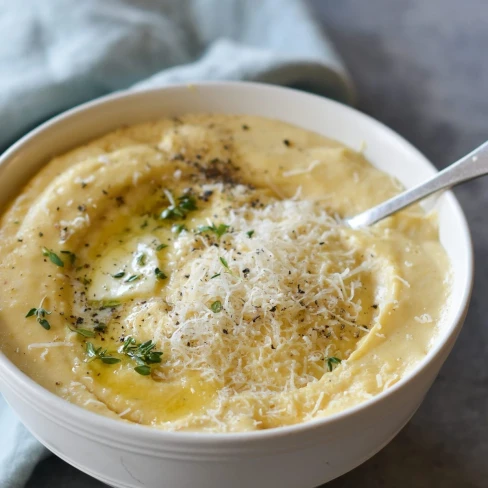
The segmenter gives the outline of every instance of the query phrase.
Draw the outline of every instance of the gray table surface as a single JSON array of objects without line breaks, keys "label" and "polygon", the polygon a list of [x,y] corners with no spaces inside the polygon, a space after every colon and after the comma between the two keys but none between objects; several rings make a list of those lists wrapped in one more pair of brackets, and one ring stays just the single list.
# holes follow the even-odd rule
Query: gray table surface
[{"label": "gray table surface", "polygon": [[[308,0],[349,69],[358,90],[358,108],[390,126],[414,144],[441,169],[488,138],[488,0],[344,0],[340,1]],[[412,420],[394,440],[377,455],[353,471],[329,483],[327,488],[346,488],[359,486],[363,488],[425,488],[435,486],[446,488],[487,488],[488,484],[488,311],[488,178],[469,183],[456,190],[471,226],[476,256],[475,288],[469,313],[459,340],[422,406]],[[55,475],[57,488],[100,488],[104,486],[53,456],[39,465],[28,488],[50,488]]]}]

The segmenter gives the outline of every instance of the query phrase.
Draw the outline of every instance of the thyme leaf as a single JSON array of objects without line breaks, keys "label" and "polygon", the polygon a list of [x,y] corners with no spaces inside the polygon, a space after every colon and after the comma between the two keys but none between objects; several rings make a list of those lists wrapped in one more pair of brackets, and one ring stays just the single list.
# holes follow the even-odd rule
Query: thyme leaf
[{"label": "thyme leaf", "polygon": [[64,263],[58,255],[51,250],[45,247],[42,247],[42,255],[48,257],[49,260],[54,264],[60,267],[64,267]]},{"label": "thyme leaf", "polygon": [[146,263],[146,254],[144,253],[142,253],[138,255],[137,260],[137,264],[140,266],[144,266]]},{"label": "thyme leaf", "polygon": [[156,279],[160,281],[167,279],[167,275],[164,272],[159,269],[161,268],[155,268],[154,273],[155,271]]},{"label": "thyme leaf", "polygon": [[71,331],[76,333],[86,338],[91,338],[95,337],[95,332],[96,331],[82,328],[71,327],[68,323],[67,325],[68,327]]},{"label": "thyme leaf", "polygon": [[100,310],[102,310],[110,308],[114,308],[122,304],[121,303],[121,302],[117,300],[103,300],[99,302],[98,303]]},{"label": "thyme leaf", "polygon": [[332,372],[342,361],[342,360],[336,357],[328,357],[327,359],[326,357],[327,368],[329,372]]},{"label": "thyme leaf", "polygon": [[187,227],[183,224],[174,224],[171,229],[173,233],[180,234],[183,230],[187,230]]},{"label": "thyme leaf", "polygon": [[76,255],[72,252],[68,250],[62,250],[60,251],[62,254],[66,254],[67,256],[70,260],[70,264],[73,265],[76,259]]},{"label": "thyme leaf", "polygon": [[115,364],[121,362],[121,359],[113,356],[108,353],[107,349],[103,349],[102,347],[97,348],[90,342],[86,342],[86,351],[88,358],[88,362],[92,361],[96,359],[102,360],[101,361],[106,364]]},{"label": "thyme leaf", "polygon": [[140,279],[141,277],[141,275],[132,275],[123,282],[125,283],[129,283],[134,282]]},{"label": "thyme leaf", "polygon": [[203,226],[199,226],[198,229],[198,233],[208,232],[212,232],[216,234],[219,238],[228,231],[228,230],[230,226],[226,224],[219,224],[217,227],[213,222],[211,225]]},{"label": "thyme leaf", "polygon": [[41,307],[37,308],[31,308],[27,313],[25,317],[27,318],[35,316],[37,320],[37,322],[45,329],[49,331],[51,327],[49,321],[45,318],[47,314],[48,315],[49,315],[53,312],[50,312]]},{"label": "thyme leaf", "polygon": [[222,304],[220,300],[217,300],[213,302],[210,307],[212,311],[212,312],[217,313],[221,312],[223,307],[222,308]]}]

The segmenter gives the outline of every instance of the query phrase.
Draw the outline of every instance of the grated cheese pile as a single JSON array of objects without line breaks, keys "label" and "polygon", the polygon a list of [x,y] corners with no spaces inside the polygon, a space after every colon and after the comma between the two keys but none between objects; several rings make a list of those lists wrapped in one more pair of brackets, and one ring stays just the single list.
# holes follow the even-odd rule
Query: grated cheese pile
[{"label": "grated cheese pile", "polygon": [[[237,392],[249,392],[258,395],[293,391],[319,379],[327,370],[326,357],[346,359],[356,347],[357,341],[368,332],[361,317],[370,312],[370,302],[363,311],[364,301],[368,291],[363,289],[363,281],[373,266],[356,248],[353,235],[325,212],[320,205],[310,201],[272,200],[256,205],[256,194],[249,196],[241,186],[232,189],[232,205],[226,211],[222,221],[229,226],[228,232],[219,238],[210,233],[181,232],[169,256],[168,267],[172,272],[164,300],[150,300],[133,311],[129,319],[135,331],[143,322],[146,329],[152,324],[151,333],[159,348],[165,351],[165,360],[162,367],[164,379],[177,378],[187,371],[198,371],[203,379],[219,385],[220,395],[230,395]],[[214,312],[211,305],[217,302],[222,309]],[[165,313],[155,313],[155,308],[164,307]]]}]

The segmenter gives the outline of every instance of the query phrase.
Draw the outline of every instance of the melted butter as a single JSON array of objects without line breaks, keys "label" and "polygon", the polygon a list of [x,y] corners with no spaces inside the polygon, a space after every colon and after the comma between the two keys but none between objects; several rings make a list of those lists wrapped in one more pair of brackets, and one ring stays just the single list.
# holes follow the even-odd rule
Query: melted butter
[{"label": "melted butter", "polygon": [[[173,248],[181,232],[197,232],[199,227],[211,225],[216,221],[218,225],[222,210],[228,203],[229,194],[212,192],[212,202],[198,201],[198,207],[183,219],[160,219],[161,212],[170,205],[163,192],[145,198],[131,214],[119,216],[100,228],[97,236],[93,240],[97,243],[90,247],[86,257],[91,264],[92,273],[84,274],[89,278],[88,297],[92,301],[113,300],[126,300],[136,297],[149,297],[159,292],[163,280],[158,281],[155,270],[160,269],[166,276],[170,275],[165,257]],[[172,190],[175,194],[174,199],[184,191],[184,185],[173,185]],[[165,248],[157,250],[161,243]]]},{"label": "melted butter", "polygon": [[154,240],[149,235],[142,238],[134,237],[125,242],[116,244],[97,260],[88,290],[88,296],[93,300],[126,299],[135,296],[147,295],[155,291],[157,283],[155,270],[160,265],[154,245]]},{"label": "melted butter", "polygon": [[201,415],[214,402],[218,391],[217,383],[202,380],[199,373],[190,371],[177,380],[169,381],[155,375],[151,376],[142,376],[134,371],[131,364],[124,363],[116,367],[93,361],[88,366],[100,388],[97,388],[97,396],[113,410],[119,413],[131,409],[124,417],[138,421],[138,416],[143,412],[144,421],[156,424],[171,421],[190,415]]}]

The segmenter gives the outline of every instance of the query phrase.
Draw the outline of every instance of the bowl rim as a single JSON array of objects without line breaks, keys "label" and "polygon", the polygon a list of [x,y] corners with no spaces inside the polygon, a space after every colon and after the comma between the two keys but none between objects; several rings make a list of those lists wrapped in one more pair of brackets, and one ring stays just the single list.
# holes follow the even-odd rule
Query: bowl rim
[{"label": "bowl rim", "polygon": [[[369,409],[386,400],[411,382],[441,356],[445,350],[451,348],[462,326],[468,307],[473,285],[474,256],[472,240],[466,218],[459,203],[451,191],[447,191],[443,196],[453,209],[461,224],[459,231],[463,236],[465,246],[463,259],[466,271],[466,278],[459,307],[447,326],[445,337],[435,342],[426,355],[403,377],[397,383],[369,399],[349,408],[322,418],[317,418],[300,423],[263,430],[253,431],[222,433],[194,431],[167,431],[146,425],[124,422],[93,412],[60,397],[46,389],[24,373],[0,350],[0,371],[14,380],[22,393],[29,396],[29,401],[36,397],[42,398],[64,414],[63,422],[57,421],[62,425],[76,425],[79,434],[95,429],[104,429],[107,439],[111,439],[110,434],[118,436],[126,434],[128,439],[140,436],[141,440],[166,441],[171,444],[184,446],[191,443],[194,448],[239,443],[243,444],[308,432],[334,423]],[[192,88],[215,89],[230,87],[236,91],[247,89],[258,91],[277,91],[292,97],[300,96],[313,98],[321,103],[326,102],[356,118],[361,119],[378,131],[386,134],[424,164],[437,172],[435,166],[414,146],[395,131],[376,119],[354,108],[328,98],[296,89],[259,82],[229,81],[202,81],[189,84],[185,83],[177,83],[155,88],[140,90],[123,90],[91,100],[61,113],[44,122],[26,134],[0,155],[0,166],[7,166],[14,160],[13,156],[27,143],[44,132],[56,129],[56,125],[81,113],[99,109],[104,105],[114,103],[123,99],[154,95],[159,92]],[[66,420],[72,418],[72,423]]]}]

